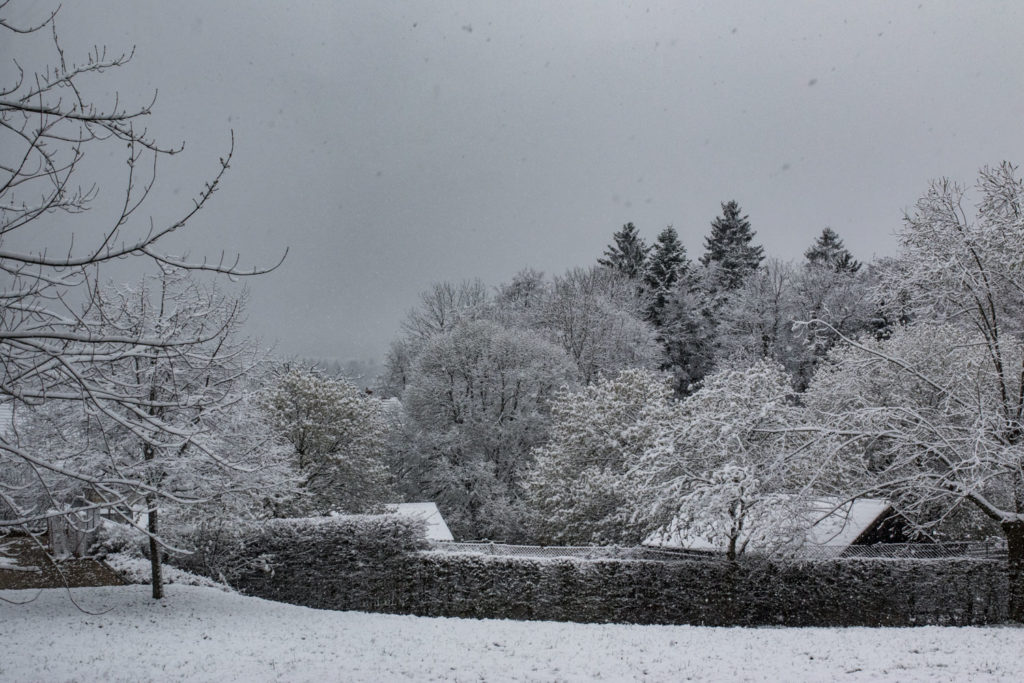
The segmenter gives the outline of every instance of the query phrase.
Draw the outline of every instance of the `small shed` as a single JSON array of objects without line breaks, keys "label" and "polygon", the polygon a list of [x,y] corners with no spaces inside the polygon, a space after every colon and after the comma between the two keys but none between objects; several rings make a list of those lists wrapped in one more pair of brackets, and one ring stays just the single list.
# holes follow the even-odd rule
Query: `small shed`
[{"label": "small shed", "polygon": [[436,504],[431,502],[392,504],[385,506],[388,513],[420,518],[426,522],[426,538],[431,541],[453,541],[454,539],[447,525]]},{"label": "small shed", "polygon": [[[882,543],[906,543],[909,539],[905,522],[894,510],[890,503],[884,499],[861,498],[845,501],[838,498],[817,498],[808,502],[803,517],[810,523],[797,554],[811,556],[826,556],[837,557],[844,554],[851,546],[864,546]],[[647,546],[714,553],[727,551],[724,544],[717,544],[699,536],[682,537],[678,534],[671,534],[659,531],[650,535],[643,544]],[[759,548],[752,542],[747,550],[755,552],[765,548]]]}]

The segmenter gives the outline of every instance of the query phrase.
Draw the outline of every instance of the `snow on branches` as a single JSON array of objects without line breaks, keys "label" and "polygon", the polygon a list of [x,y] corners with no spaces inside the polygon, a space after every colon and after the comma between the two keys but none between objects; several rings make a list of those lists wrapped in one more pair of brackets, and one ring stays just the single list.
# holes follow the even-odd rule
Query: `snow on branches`
[{"label": "snow on branches", "polygon": [[1024,621],[1024,248],[1024,186],[1009,162],[981,170],[976,187],[977,203],[973,216],[964,206],[968,192],[948,179],[934,182],[906,218],[900,237],[902,252],[892,268],[885,269],[878,298],[898,310],[889,318],[912,318],[909,328],[895,331],[887,342],[863,342],[844,337],[845,346],[833,355],[831,366],[820,370],[807,395],[810,417],[834,453],[846,453],[860,468],[865,486],[892,497],[927,530],[965,503],[997,523],[1008,540],[1010,567],[1010,613],[1013,620]]},{"label": "snow on branches", "polygon": [[793,502],[815,467],[795,446],[800,439],[783,428],[794,418],[789,377],[774,365],[761,361],[750,368],[729,368],[710,375],[700,390],[679,402],[662,376],[644,370],[628,370],[576,392],[563,392],[554,400],[552,437],[546,445],[535,450],[537,465],[530,483],[530,498],[537,511],[537,529],[546,538],[563,542],[638,543],[653,532],[678,540],[697,536],[736,556],[755,537],[763,550],[778,541],[788,544],[796,534],[785,521],[791,517],[778,505],[783,498]]},{"label": "snow on branches", "polygon": [[666,438],[679,416],[679,406],[665,377],[646,370],[624,370],[613,378],[604,378],[577,391],[563,390],[553,399],[551,436],[546,444],[534,450],[536,464],[528,485],[528,497],[535,514],[534,529],[542,538],[561,543],[639,543],[648,531],[647,524],[633,519],[640,495],[638,478],[631,475],[644,453],[658,447],[660,441]]},{"label": "snow on branches", "polygon": [[344,380],[328,378],[312,372],[292,368],[283,374],[259,395],[258,404],[264,417],[279,437],[289,444],[291,466],[298,473],[299,487],[294,497],[282,503],[274,513],[298,515],[337,512],[366,512],[386,502],[390,493],[384,455],[387,444],[388,424],[380,401],[357,390],[355,386]]}]

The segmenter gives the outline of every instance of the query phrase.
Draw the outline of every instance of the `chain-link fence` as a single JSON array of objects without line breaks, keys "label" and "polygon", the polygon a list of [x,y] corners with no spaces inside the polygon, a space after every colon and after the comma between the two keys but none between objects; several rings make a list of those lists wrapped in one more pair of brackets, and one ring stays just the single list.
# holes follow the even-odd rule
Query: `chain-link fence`
[{"label": "chain-link fence", "polygon": [[[436,551],[522,557],[547,558],[617,559],[675,561],[699,559],[710,560],[724,560],[725,553],[640,546],[634,547],[600,546],[537,546],[482,542],[434,542],[432,547]],[[1003,559],[1006,555],[1006,545],[997,541],[982,542],[916,543],[880,544],[864,546],[829,547],[825,546],[804,547],[792,554],[792,559],[811,560],[823,560],[853,558],[897,559],[902,558],[930,559],[959,558]]]},{"label": "chain-link fence", "polygon": [[824,547],[804,548],[801,555],[809,559],[860,558],[895,559],[905,558],[928,559],[958,558],[1001,559],[1006,557],[1006,545],[997,541],[977,542],[907,543],[880,544],[834,548]]},{"label": "chain-link fence", "polygon": [[677,549],[665,549],[641,546],[633,547],[603,546],[544,546],[516,545],[488,542],[433,542],[433,550],[446,552],[482,554],[501,556],[548,558],[623,559],[675,560],[699,558],[714,559],[718,557],[716,553]]}]

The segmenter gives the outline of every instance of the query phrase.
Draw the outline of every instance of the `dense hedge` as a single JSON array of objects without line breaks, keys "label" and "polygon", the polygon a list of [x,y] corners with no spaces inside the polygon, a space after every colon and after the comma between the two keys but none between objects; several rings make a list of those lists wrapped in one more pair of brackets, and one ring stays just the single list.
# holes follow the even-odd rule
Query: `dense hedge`
[{"label": "dense hedge", "polygon": [[721,625],[852,626],[997,623],[1005,619],[1006,577],[1000,562],[972,560],[840,560],[799,564],[747,560],[743,562],[545,559],[424,553],[406,563],[408,586],[396,603],[420,615],[612,622]]},{"label": "dense hedge", "polygon": [[606,622],[725,625],[849,626],[856,625],[984,624],[1004,621],[1007,587],[1004,563],[989,560],[855,559],[800,564],[747,560],[737,563],[714,560],[669,561],[565,558],[547,559],[426,551],[420,523],[396,516],[277,521],[248,529],[240,546],[250,561],[235,564],[250,567],[232,581],[241,591],[261,597],[314,607],[444,616]]},{"label": "dense hedge", "polygon": [[405,561],[427,547],[424,521],[412,518],[390,515],[358,516],[270,520],[258,524],[236,525],[228,529],[204,530],[194,541],[195,554],[171,560],[178,566],[227,581],[244,592],[266,598],[295,604],[336,609],[371,609],[374,597],[390,593],[392,579],[406,570]]}]

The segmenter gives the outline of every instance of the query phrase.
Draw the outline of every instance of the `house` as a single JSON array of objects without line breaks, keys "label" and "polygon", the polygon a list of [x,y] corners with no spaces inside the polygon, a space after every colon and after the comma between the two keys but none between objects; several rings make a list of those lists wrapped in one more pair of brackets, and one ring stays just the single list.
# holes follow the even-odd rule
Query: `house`
[{"label": "house", "polygon": [[431,502],[391,504],[385,506],[386,511],[392,514],[422,518],[426,523],[426,538],[431,541],[455,541],[447,525],[436,504]]},{"label": "house", "polygon": [[[805,512],[800,516],[810,524],[799,541],[787,544],[794,555],[810,558],[838,557],[858,554],[857,548],[882,543],[905,543],[911,540],[905,520],[897,514],[888,501],[881,499],[861,498],[845,501],[835,498],[816,498],[804,505]],[[701,536],[672,533],[661,530],[650,535],[644,542],[645,546],[709,553],[726,553],[726,541],[713,542]],[[777,551],[779,545],[753,539],[747,547],[747,552]],[[741,546],[748,538],[742,534],[737,543]]]}]

